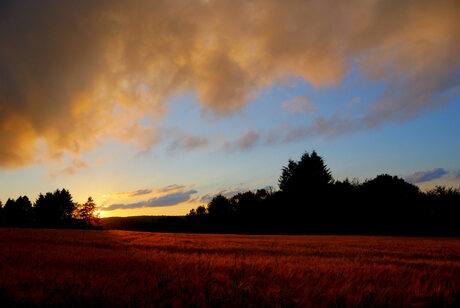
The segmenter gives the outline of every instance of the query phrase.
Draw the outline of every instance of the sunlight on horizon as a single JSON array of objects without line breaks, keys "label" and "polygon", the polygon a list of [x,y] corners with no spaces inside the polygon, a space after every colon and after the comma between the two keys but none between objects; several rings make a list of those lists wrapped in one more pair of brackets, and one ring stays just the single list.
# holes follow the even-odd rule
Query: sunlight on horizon
[{"label": "sunlight on horizon", "polygon": [[[101,215],[183,215],[218,192],[254,190],[270,186],[276,188],[281,169],[288,161],[307,151],[317,150],[324,158],[336,179],[357,178],[363,181],[384,173],[396,175],[426,190],[439,185],[460,187],[460,143],[456,142],[460,128],[460,77],[459,2],[455,0],[397,2],[353,0],[338,4],[321,1],[243,1],[152,2],[146,1],[95,2],[91,1],[45,1],[21,3],[7,0],[2,8],[0,67],[2,79],[0,86],[0,201],[27,195],[34,201],[38,194],[65,188],[71,191],[76,201],[82,202],[92,195],[98,205],[114,211],[101,211]],[[181,189],[149,195],[145,191],[165,189],[169,186]],[[136,196],[122,195],[127,192],[138,192]]]}]

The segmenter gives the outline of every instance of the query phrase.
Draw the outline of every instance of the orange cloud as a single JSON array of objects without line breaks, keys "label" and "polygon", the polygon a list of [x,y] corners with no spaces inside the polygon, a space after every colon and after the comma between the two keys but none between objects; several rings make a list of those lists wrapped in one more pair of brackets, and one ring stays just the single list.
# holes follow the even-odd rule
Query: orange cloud
[{"label": "orange cloud", "polygon": [[313,103],[307,98],[302,96],[297,96],[288,101],[283,102],[282,104],[282,108],[287,110],[291,113],[293,114],[300,113],[305,113],[309,114],[314,113],[318,110],[317,109]]},{"label": "orange cloud", "polygon": [[[421,1],[358,0],[342,2],[330,1],[277,0],[193,1],[45,1],[3,1],[0,13],[0,137],[0,167],[17,167],[58,156],[64,152],[78,154],[97,146],[106,138],[114,138],[132,143],[144,151],[159,142],[157,127],[138,124],[141,117],[160,117],[167,109],[169,96],[186,91],[195,91],[204,109],[221,116],[240,111],[266,87],[293,76],[300,76],[318,87],[341,82],[352,61],[356,62],[363,73],[368,79],[385,81],[385,93],[358,119],[339,118],[334,120],[320,119],[309,132],[335,130],[338,126],[343,132],[378,126],[390,119],[404,120],[446,102],[448,97],[436,95],[458,86],[452,80],[460,65],[460,20],[458,16],[460,4],[457,0]],[[191,146],[205,142],[192,139]],[[325,127],[332,122],[333,128]]]}]

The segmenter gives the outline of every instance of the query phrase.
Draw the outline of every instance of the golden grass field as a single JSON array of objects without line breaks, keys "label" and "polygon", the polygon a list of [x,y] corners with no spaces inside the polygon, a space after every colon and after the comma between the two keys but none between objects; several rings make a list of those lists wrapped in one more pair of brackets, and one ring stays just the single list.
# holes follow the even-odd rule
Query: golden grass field
[{"label": "golden grass field", "polygon": [[281,236],[173,234],[121,231],[18,229],[0,228],[0,306],[29,306],[106,307],[128,306],[145,307],[441,307],[460,307],[460,239],[438,239],[362,236]]}]

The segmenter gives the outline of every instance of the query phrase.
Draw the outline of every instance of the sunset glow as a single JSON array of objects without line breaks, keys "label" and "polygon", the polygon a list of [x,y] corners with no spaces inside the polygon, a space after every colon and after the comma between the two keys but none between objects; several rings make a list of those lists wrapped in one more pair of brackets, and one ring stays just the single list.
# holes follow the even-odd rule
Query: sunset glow
[{"label": "sunset glow", "polygon": [[326,1],[271,1],[44,1],[3,1],[0,9],[0,201],[27,195],[34,201],[40,193],[66,187],[78,203],[93,196],[102,217],[144,215],[185,215],[190,209],[206,203],[218,192],[227,196],[250,189],[277,187],[282,166],[289,160],[314,149],[323,156],[335,179],[356,178],[363,180],[381,173],[397,175],[425,190],[437,185],[460,186],[460,19],[460,2],[456,0],[422,1],[353,0],[344,2]]}]

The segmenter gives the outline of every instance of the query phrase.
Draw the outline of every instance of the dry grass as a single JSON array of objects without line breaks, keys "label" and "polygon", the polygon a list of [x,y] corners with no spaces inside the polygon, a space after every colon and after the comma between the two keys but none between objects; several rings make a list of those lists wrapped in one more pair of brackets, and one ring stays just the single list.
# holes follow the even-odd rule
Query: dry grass
[{"label": "dry grass", "polygon": [[460,307],[460,239],[437,239],[351,236],[251,236],[229,235],[165,234],[119,231],[0,229],[0,306],[58,306],[97,307],[103,306],[178,307],[297,307],[437,307],[441,306]]}]

